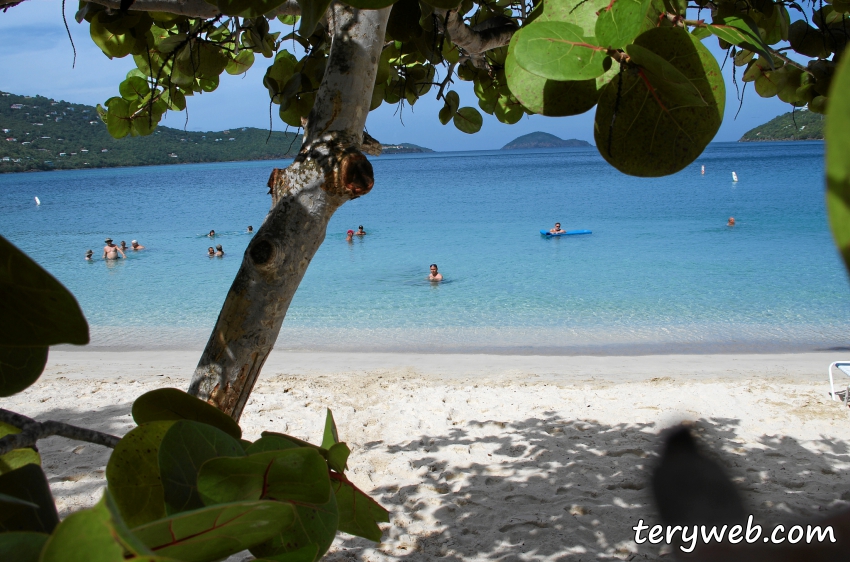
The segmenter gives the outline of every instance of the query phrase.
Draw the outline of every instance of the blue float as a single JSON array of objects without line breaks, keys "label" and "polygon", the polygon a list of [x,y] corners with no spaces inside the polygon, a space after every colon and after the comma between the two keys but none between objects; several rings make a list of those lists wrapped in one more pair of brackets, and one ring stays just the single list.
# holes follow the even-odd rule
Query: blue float
[{"label": "blue float", "polygon": [[555,237],[573,235],[579,235],[590,234],[593,232],[590,230],[574,230],[566,231],[562,233],[555,234],[550,232],[546,230],[540,230],[540,234],[549,237]]}]

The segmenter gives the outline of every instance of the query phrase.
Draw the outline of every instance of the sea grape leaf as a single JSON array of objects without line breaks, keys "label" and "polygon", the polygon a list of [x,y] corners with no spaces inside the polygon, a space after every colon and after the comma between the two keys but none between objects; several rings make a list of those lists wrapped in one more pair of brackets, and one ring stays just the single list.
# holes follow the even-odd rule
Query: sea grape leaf
[{"label": "sea grape leaf", "polygon": [[508,124],[513,124],[519,121],[525,113],[521,104],[513,95],[498,97],[494,109],[494,114],[500,122]]},{"label": "sea grape leaf", "polygon": [[480,113],[474,108],[468,106],[459,109],[453,117],[453,122],[456,128],[468,134],[473,134],[479,131],[483,124],[483,119]]},{"label": "sea grape leaf", "polygon": [[707,26],[710,32],[726,42],[736,45],[757,53],[766,59],[773,69],[773,64],[769,48],[762,39],[757,26],[748,16],[728,16],[714,19],[713,23]]},{"label": "sea grape leaf", "polygon": [[850,100],[843,94],[850,85],[850,57],[844,56],[841,60],[833,77],[829,92],[829,117],[826,121],[825,133],[826,153],[827,212],[834,240],[844,260],[846,266],[850,271],[850,160],[847,156],[850,152]]},{"label": "sea grape leaf", "polygon": [[0,397],[7,397],[22,391],[37,381],[43,371],[48,355],[48,347],[8,347],[0,346]]},{"label": "sea grape leaf", "polygon": [[[298,552],[311,546],[317,547],[312,562],[318,560],[326,553],[333,541],[337,531],[339,520],[339,514],[335,494],[329,493],[327,502],[322,505],[295,505],[295,513],[296,519],[295,524],[284,530],[271,540],[251,548],[251,553],[258,558],[279,556],[288,553],[298,553],[298,560],[305,560],[304,556],[305,552]],[[283,560],[290,560],[284,556]]]},{"label": "sea grape leaf", "polygon": [[330,5],[331,0],[297,0],[300,7],[301,16],[301,20],[299,28],[299,32],[302,36],[307,37],[311,36],[317,24]]},{"label": "sea grape leaf", "polygon": [[314,448],[300,447],[301,448],[262,452],[244,457],[222,457],[210,459],[200,467],[197,480],[199,494],[206,505],[265,499],[314,504],[325,504],[330,493],[330,484],[327,462]]},{"label": "sea grape leaf", "polygon": [[458,7],[461,3],[461,0],[423,0],[424,3],[435,8],[442,10],[451,10]]},{"label": "sea grape leaf", "polygon": [[122,138],[128,135],[131,130],[131,121],[132,119],[130,115],[129,102],[119,97],[113,97],[104,102],[107,108],[106,119],[107,130],[113,138]]},{"label": "sea grape leaf", "polygon": [[379,504],[351,483],[348,479],[341,475],[334,475],[331,484],[335,493],[339,511],[339,530],[354,535],[369,539],[380,543],[382,532],[378,526],[377,522],[389,522],[389,512]]},{"label": "sea grape leaf", "polygon": [[0,317],[3,321],[0,325],[0,346],[47,346],[63,343],[86,345],[89,341],[88,325],[75,298],[62,284],[15,246],[0,235],[0,296]]},{"label": "sea grape leaf", "polygon": [[[32,464],[41,465],[41,460],[39,453],[35,450],[31,448],[20,448],[8,452],[0,457],[0,475],[9,472],[27,464]],[[0,421],[0,438],[7,436],[7,435],[20,433],[20,429],[9,424]]]},{"label": "sea grape leaf", "polygon": [[263,433],[260,439],[257,440],[249,447],[245,451],[247,455],[252,455],[266,451],[283,450],[287,449],[298,448],[302,446],[294,441],[278,434],[271,434]]},{"label": "sea grape leaf", "polygon": [[323,439],[321,447],[329,450],[334,444],[339,443],[338,433],[332,413],[330,409],[326,409],[326,421],[323,435]]},{"label": "sea grape leaf", "polygon": [[99,20],[106,12],[99,12],[95,14],[90,23],[90,35],[92,39],[110,59],[124,57],[131,53],[136,43],[135,37],[130,33],[115,33],[108,30]]},{"label": "sea grape leaf", "polygon": [[668,98],[666,94],[653,88],[641,73],[623,72],[605,88],[597,106],[594,131],[597,148],[604,158],[617,169],[630,175],[650,177],[672,174],[688,165],[701,153],[717,132],[721,123],[725,104],[725,88],[717,62],[704,45],[681,27],[662,27],[649,30],[636,38],[635,43],[669,62],[696,87],[707,105],[703,106],[682,106]]},{"label": "sea grape leaf", "polygon": [[49,536],[45,533],[27,532],[8,532],[6,533],[0,533],[0,560],[20,562],[38,562],[43,547]]},{"label": "sea grape leaf", "polygon": [[107,491],[99,503],[92,508],[73,513],[62,521],[48,540],[42,552],[40,562],[122,562],[128,558],[138,561],[140,556],[149,561],[154,554],[128,530]]},{"label": "sea grape leaf", "polygon": [[0,493],[0,524],[9,519],[16,516],[20,511],[28,509],[38,509],[38,505],[29,501],[5,494]]},{"label": "sea grape leaf", "polygon": [[124,99],[131,100],[140,99],[150,94],[150,87],[145,79],[135,76],[127,78],[119,84],[119,92]]},{"label": "sea grape leaf", "polygon": [[534,21],[539,22],[567,22],[580,27],[584,36],[593,36],[595,32],[598,13],[609,5],[610,0],[547,0],[543,4],[542,14]]},{"label": "sea grape leaf", "polygon": [[229,60],[225,69],[226,72],[231,75],[237,75],[245,73],[253,64],[255,59],[253,51],[249,50],[243,50],[236,56]]},{"label": "sea grape leaf", "polygon": [[628,45],[643,31],[644,21],[651,4],[651,0],[614,0],[610,6],[600,11],[595,27],[595,36],[599,45],[621,50]]},{"label": "sea grape leaf", "polygon": [[214,458],[244,457],[245,453],[237,440],[213,426],[194,421],[181,420],[174,423],[165,434],[160,444],[158,453],[160,474],[167,514],[173,514],[202,507],[204,503],[198,493],[197,484],[198,469],[205,462]]},{"label": "sea grape leaf", "polygon": [[453,114],[458,110],[460,102],[459,96],[456,91],[452,90],[445,95],[445,103],[450,109]]},{"label": "sea grape leaf", "polygon": [[626,51],[633,62],[640,66],[649,82],[659,93],[663,93],[665,99],[670,101],[678,107],[685,107],[692,106],[703,107],[708,105],[697,87],[671,63],[653,52],[637,44],[627,46]]},{"label": "sea grape leaf", "polygon": [[0,497],[4,498],[10,496],[37,506],[33,507],[5,499],[0,499],[0,505],[5,509],[10,505],[16,515],[0,522],[0,532],[15,531],[27,531],[47,533],[51,533],[59,522],[57,511],[44,473],[39,465],[27,464],[15,470],[0,475]]},{"label": "sea grape leaf", "polygon": [[209,560],[219,560],[268,540],[295,522],[295,508],[289,504],[270,501],[254,501],[218,505],[179,514],[151,522],[133,529],[133,534],[156,554],[187,562],[203,562]]},{"label": "sea grape leaf", "polygon": [[336,443],[328,449],[327,459],[327,463],[329,467],[339,473],[343,473],[347,468],[347,460],[350,454],[350,450],[346,443]]},{"label": "sea grape leaf", "polygon": [[173,420],[190,420],[210,425],[223,431],[235,439],[241,439],[241,428],[232,418],[217,408],[181,390],[173,388],[163,388],[147,392],[135,400],[132,409],[132,415],[135,422],[140,425],[147,422]]},{"label": "sea grape leaf", "polygon": [[515,98],[527,109],[535,113],[552,117],[576,115],[586,112],[595,105],[601,93],[594,79],[579,81],[557,81],[547,79],[529,72],[517,64],[514,56],[511,51],[518,35],[515,33],[511,40],[508,54],[505,60],[505,73],[508,86]]},{"label": "sea grape leaf", "polygon": [[159,466],[159,447],[165,435],[175,421],[158,421],[143,424],[133,429],[120,440],[109,459],[106,469],[108,489],[128,526],[135,527],[166,516],[166,509],[163,486]]},{"label": "sea grape leaf", "polygon": [[582,29],[574,24],[559,22],[535,22],[519,29],[513,51],[517,64],[532,73],[549,79],[562,81],[591,79],[604,74],[603,60],[607,57],[606,49],[597,45],[594,38],[583,35]]}]

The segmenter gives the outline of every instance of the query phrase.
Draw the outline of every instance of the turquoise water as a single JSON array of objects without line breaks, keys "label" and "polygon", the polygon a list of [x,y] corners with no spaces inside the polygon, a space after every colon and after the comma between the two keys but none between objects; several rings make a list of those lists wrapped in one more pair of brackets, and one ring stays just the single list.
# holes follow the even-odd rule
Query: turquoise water
[{"label": "turquoise water", "polygon": [[[823,206],[823,143],[713,144],[697,162],[675,176],[648,180],[624,176],[604,163],[593,148],[384,156],[373,160],[377,184],[370,195],[343,205],[331,221],[326,239],[310,266],[286,318],[277,347],[287,349],[394,350],[543,353],[770,352],[845,347],[850,323],[850,287],[827,227]],[[287,162],[252,162],[0,175],[0,233],[34,257],[76,294],[92,327],[93,345],[131,347],[199,347],[205,343],[250,237],[245,227],[259,227],[271,203],[265,185],[271,168]],[[83,261],[86,248],[99,256],[106,235],[119,241],[137,239],[148,248],[115,263]],[[593,235],[547,239],[538,234],[558,221],[567,229],[592,229]],[[207,258],[208,230],[215,229],[227,255],[222,259]],[[431,263],[436,261],[447,281],[437,286],[424,281]],[[363,223],[368,235],[347,244],[344,231]],[[729,216],[736,217],[737,227],[725,227]]]}]

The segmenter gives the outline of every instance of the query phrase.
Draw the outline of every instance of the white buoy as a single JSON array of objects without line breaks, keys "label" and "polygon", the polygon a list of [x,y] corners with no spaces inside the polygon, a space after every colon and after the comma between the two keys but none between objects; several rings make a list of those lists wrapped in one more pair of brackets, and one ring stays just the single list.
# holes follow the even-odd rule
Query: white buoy
[{"label": "white buoy", "polygon": [[732,174],[733,182],[738,182],[738,178],[736,172],[733,171]]},{"label": "white buoy", "polygon": [[42,204],[37,196],[35,197],[34,198],[37,206],[39,206]]},{"label": "white buoy", "polygon": [[704,175],[705,173],[705,167],[703,164],[701,167],[701,174]]}]

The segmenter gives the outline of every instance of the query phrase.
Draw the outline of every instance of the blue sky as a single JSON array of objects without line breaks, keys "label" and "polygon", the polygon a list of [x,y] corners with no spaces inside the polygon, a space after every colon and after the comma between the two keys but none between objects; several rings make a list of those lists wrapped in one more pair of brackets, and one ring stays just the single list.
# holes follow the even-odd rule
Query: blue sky
[{"label": "blue sky", "polygon": [[[73,17],[78,3],[67,1],[66,16],[77,51],[76,66],[72,69],[73,53],[63,24],[61,0],[31,0],[0,14],[0,90],[26,95],[40,95],[72,102],[94,105],[116,95],[118,84],[134,66],[131,58],[109,60],[89,38],[88,23],[77,24]],[[370,134],[384,143],[408,142],[438,150],[470,150],[499,148],[518,136],[535,131],[543,131],[565,138],[576,138],[593,142],[593,110],[583,115],[565,118],[527,116],[515,125],[504,125],[485,113],[483,129],[476,135],[468,135],[456,130],[452,124],[442,126],[436,117],[443,103],[434,100],[436,90],[418,101],[414,107],[405,106],[400,116],[397,107],[384,105],[370,114],[367,125]],[[204,131],[250,126],[267,128],[269,123],[269,97],[261,82],[269,60],[258,57],[255,64],[246,75],[236,77],[224,74],[218,89],[214,92],[188,98],[188,129]],[[724,72],[727,88],[727,104],[725,118],[715,141],[735,141],[750,129],[792,108],[779,100],[760,98],[751,86],[747,88],[743,107],[738,118],[734,119],[738,104],[731,74],[731,63],[727,63]],[[478,106],[470,84],[456,80],[454,87],[461,96],[461,105]],[[186,113],[169,113],[161,124],[182,129],[186,120]],[[704,42],[722,60],[723,52],[718,49],[716,39],[710,38]],[[285,126],[274,112],[274,130],[282,130]]]}]

